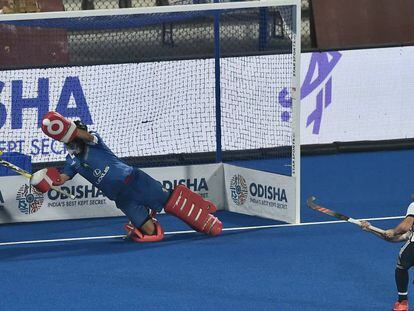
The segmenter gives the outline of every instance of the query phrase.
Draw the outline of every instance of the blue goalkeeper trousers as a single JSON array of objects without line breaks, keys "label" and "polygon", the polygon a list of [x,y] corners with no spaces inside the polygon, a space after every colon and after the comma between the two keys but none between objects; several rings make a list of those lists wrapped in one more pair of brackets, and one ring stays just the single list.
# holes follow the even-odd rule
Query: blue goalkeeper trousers
[{"label": "blue goalkeeper trousers", "polygon": [[156,180],[138,168],[134,168],[132,174],[128,176],[125,182],[125,186],[119,193],[115,201],[117,207],[124,212],[135,227],[139,228],[149,219],[149,208],[158,212],[162,210],[170,195],[170,192],[162,187],[161,183]]}]

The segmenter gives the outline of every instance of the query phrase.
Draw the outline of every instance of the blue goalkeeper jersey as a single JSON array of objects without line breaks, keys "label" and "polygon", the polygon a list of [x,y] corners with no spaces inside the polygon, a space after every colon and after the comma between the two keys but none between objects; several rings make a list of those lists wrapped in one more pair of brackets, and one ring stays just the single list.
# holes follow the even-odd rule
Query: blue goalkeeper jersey
[{"label": "blue goalkeeper jersey", "polygon": [[133,172],[133,168],[122,161],[107,147],[99,135],[95,132],[91,132],[89,133],[95,137],[94,142],[87,143],[83,152],[78,155],[68,154],[66,157],[66,162],[62,172],[72,178],[78,173],[85,178],[104,193],[110,200],[115,200],[121,190],[125,185],[126,178]]}]

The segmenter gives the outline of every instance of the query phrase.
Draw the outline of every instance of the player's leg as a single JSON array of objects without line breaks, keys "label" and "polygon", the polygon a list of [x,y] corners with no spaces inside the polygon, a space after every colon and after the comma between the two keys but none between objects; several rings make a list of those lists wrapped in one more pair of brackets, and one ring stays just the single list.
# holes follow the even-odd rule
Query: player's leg
[{"label": "player's leg", "polygon": [[394,310],[402,310],[404,309],[400,309],[402,304],[407,304],[405,307],[408,311],[408,283],[409,279],[408,270],[397,266],[395,270],[395,279],[397,287],[398,293],[398,300],[394,306]]},{"label": "player's leg", "polygon": [[408,291],[409,275],[408,271],[414,264],[414,243],[408,241],[400,250],[395,271],[395,279],[398,292],[398,301],[394,305],[394,311],[403,311],[408,310]]},{"label": "player's leg", "polygon": [[135,196],[134,190],[127,186],[118,197],[116,201],[116,206],[123,211],[129,220],[129,223],[125,225],[128,237],[137,242],[154,242],[162,240],[164,236],[164,232],[161,226],[155,217],[155,213],[153,213],[147,208],[139,202]]},{"label": "player's leg", "polygon": [[[148,213],[147,209],[143,206],[138,206],[131,213],[131,209],[122,209],[130,220],[130,222],[125,225],[125,229],[127,232],[127,237],[131,239],[136,242],[154,242],[161,241],[164,236],[164,231],[157,219],[153,216],[156,214]],[[136,216],[143,213],[140,211],[147,211],[144,221],[138,221]]]},{"label": "player's leg", "polygon": [[159,212],[164,208],[165,212],[173,215],[179,218],[185,222],[191,227],[197,231],[212,235],[217,235],[221,233],[222,229],[222,224],[218,218],[212,215],[217,209],[214,204],[182,185],[178,185],[172,193],[163,188],[160,183],[147,174],[136,168],[129,185],[135,189],[135,195],[141,205],[149,206],[153,210]]},{"label": "player's leg", "polygon": [[140,228],[143,233],[147,235],[153,235],[157,233],[156,230],[157,229],[151,215],[150,213],[147,219],[142,225]]},{"label": "player's leg", "polygon": [[164,231],[157,219],[156,219],[150,214],[141,226],[137,226],[131,221],[124,226],[127,232],[127,238],[129,238],[136,242],[156,242],[161,241],[164,237]]},{"label": "player's leg", "polygon": [[140,170],[135,168],[132,174],[130,179],[128,180],[127,185],[131,190],[130,196],[135,198],[142,205],[150,207],[152,211],[161,212],[165,204],[170,196],[170,192],[162,187],[161,183],[154,179],[150,176],[144,172]]}]

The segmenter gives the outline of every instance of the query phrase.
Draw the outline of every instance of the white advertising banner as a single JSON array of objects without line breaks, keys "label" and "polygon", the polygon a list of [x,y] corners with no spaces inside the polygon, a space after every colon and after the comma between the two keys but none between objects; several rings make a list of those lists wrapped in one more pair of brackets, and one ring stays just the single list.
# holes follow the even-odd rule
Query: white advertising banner
[{"label": "white advertising banner", "polygon": [[292,223],[296,223],[295,196],[295,183],[294,178],[240,167],[226,164],[224,164],[225,183],[225,187],[228,209],[229,211],[268,218]]},{"label": "white advertising banner", "polygon": [[[73,200],[52,190],[44,195],[29,185],[28,180],[21,176],[14,176],[0,177],[0,223],[24,222],[50,220],[71,219],[118,216],[123,216],[122,210],[117,209],[114,202],[105,197],[103,193],[78,174],[72,179],[59,188],[74,195],[77,198]],[[182,184],[199,193],[204,197],[216,203],[220,209],[224,208],[223,168],[221,164],[155,168],[142,169],[147,173],[162,183],[167,189],[171,189],[178,184]]]},{"label": "white advertising banner", "polygon": [[121,211],[115,207],[115,203],[104,196],[97,188],[92,186],[89,182],[79,175],[77,175],[70,181],[60,188],[71,193],[77,197],[73,200],[52,190],[44,194],[38,191],[30,185],[27,179],[21,176],[14,176],[0,177],[0,223],[27,222],[34,221],[53,220],[116,216],[124,215]]},{"label": "white advertising banner", "polygon": [[161,182],[166,189],[171,190],[179,184],[185,185],[191,190],[198,193],[205,198],[215,203],[218,209],[225,209],[225,203],[223,169],[223,165],[219,163],[217,164],[194,165],[188,166],[166,167],[144,168],[142,170],[157,180]]},{"label": "white advertising banner", "polygon": [[[215,150],[215,80],[213,59],[178,61],[39,69],[0,71],[0,150],[8,152],[19,152],[31,156],[33,162],[62,161],[66,153],[63,145],[49,138],[40,131],[40,119],[49,110],[56,110],[68,118],[81,119],[93,130],[97,131],[112,150],[120,157],[203,152]],[[414,47],[389,48],[301,54],[301,144],[331,143],[337,141],[381,140],[414,137],[414,122],[410,119],[414,114]],[[221,79],[222,89],[222,131],[223,150],[239,150],[290,145],[291,139],[290,54],[223,59]]]},{"label": "white advertising banner", "polygon": [[392,48],[357,50],[302,54],[301,63],[301,77],[302,81],[301,96],[301,144],[314,144],[351,141],[414,138],[414,124],[412,120],[414,113],[414,105],[411,101],[414,97],[414,47],[398,47]]}]

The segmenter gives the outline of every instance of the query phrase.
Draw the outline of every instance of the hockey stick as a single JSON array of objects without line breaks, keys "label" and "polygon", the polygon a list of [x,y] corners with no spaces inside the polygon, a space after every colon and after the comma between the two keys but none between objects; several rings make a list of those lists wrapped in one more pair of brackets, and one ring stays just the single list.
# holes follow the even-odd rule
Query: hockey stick
[{"label": "hockey stick", "polygon": [[[31,179],[33,175],[23,169],[5,160],[0,157],[0,164],[8,168],[25,177],[29,179]],[[51,186],[51,190],[52,189],[62,194],[71,198],[71,199],[75,199],[75,196],[64,191],[54,186]],[[1,152],[0,150],[0,156],[3,154],[2,150]]]},{"label": "hockey stick", "polygon": [[[319,205],[315,203],[316,198],[312,196],[307,199],[307,205],[312,209],[326,214],[336,218],[342,220],[352,223],[361,227],[362,226],[362,222],[361,221],[347,216],[334,211]],[[374,226],[369,226],[367,229],[378,234],[382,235],[386,232],[385,231],[381,229]]]}]

